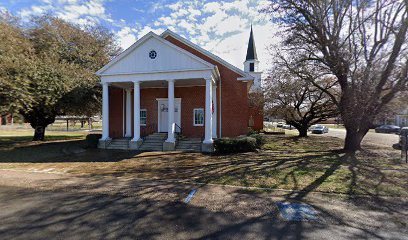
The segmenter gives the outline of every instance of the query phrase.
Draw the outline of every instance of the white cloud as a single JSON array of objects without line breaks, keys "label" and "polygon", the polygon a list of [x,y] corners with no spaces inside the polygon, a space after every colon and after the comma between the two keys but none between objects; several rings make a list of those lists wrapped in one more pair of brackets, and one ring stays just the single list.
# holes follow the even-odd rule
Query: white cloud
[{"label": "white cloud", "polygon": [[[168,29],[186,37],[193,42],[226,60],[237,67],[242,68],[245,57],[251,23],[253,24],[256,44],[261,67],[266,69],[269,58],[266,47],[277,41],[276,34],[277,30],[268,17],[258,11],[271,3],[267,0],[212,0],[212,2],[205,2],[197,0],[180,0],[171,4],[165,4],[165,0],[160,0],[151,4],[144,9],[134,9],[135,5],[130,7],[143,17],[136,19],[132,19],[132,25],[125,19],[113,19],[105,7],[104,2],[110,0],[41,0],[41,3],[21,10],[20,15],[26,18],[31,15],[41,14],[51,11],[60,17],[68,21],[82,25],[101,22],[113,27],[117,36],[117,40],[121,47],[125,49],[147,33],[152,31],[158,34]],[[156,19],[148,19],[152,16],[160,16]]]},{"label": "white cloud", "polygon": [[[253,23],[254,29],[255,41],[257,48],[258,57],[260,61],[260,67],[266,69],[269,61],[269,54],[266,47],[277,41],[276,33],[277,29],[269,20],[268,16],[263,15],[258,11],[270,3],[266,0],[257,1],[249,0],[217,1],[204,3],[195,1],[181,0],[169,6],[170,13],[158,19],[153,26],[158,27],[167,27],[181,35],[187,34],[189,39],[204,48],[226,60],[237,67],[242,68],[245,57],[249,36],[250,24]],[[186,8],[188,13],[184,13]]]},{"label": "white cloud", "polygon": [[41,4],[32,6],[28,8],[25,8],[19,11],[19,16],[27,21],[28,21],[30,16],[36,16],[44,14],[48,12],[54,13],[58,17],[65,20],[79,25],[92,24],[98,23],[102,20],[110,22],[114,22],[106,11],[104,5],[104,0],[88,0],[80,2],[76,0],[60,0],[56,1],[46,0],[42,0]]},{"label": "white cloud", "polygon": [[124,27],[119,31],[115,34],[117,35],[119,39],[118,40],[122,49],[125,49],[132,45],[136,40],[136,33],[135,35],[136,30],[128,27]]},{"label": "white cloud", "polygon": [[221,4],[218,2],[209,2],[204,5],[203,11],[209,13],[213,13],[217,11],[221,8]]}]

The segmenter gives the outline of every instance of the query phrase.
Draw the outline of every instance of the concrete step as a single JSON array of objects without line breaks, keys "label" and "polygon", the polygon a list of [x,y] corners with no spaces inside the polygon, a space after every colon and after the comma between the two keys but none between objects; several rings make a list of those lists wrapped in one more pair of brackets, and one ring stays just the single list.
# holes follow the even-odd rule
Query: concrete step
[{"label": "concrete step", "polygon": [[147,139],[142,142],[144,143],[162,143],[166,140],[161,140],[159,139],[157,140]]},{"label": "concrete step", "polygon": [[151,147],[162,148],[163,146],[163,144],[143,144],[139,147]]},{"label": "concrete step", "polygon": [[183,142],[179,142],[178,141],[177,146],[201,146],[202,143],[201,142],[199,143]]},{"label": "concrete step", "polygon": [[192,146],[194,145],[181,145],[183,146],[178,145],[178,146],[175,147],[179,149],[186,148],[195,148],[199,149],[202,147],[197,145]]},{"label": "concrete step", "polygon": [[139,150],[142,151],[163,151],[163,148],[151,147],[140,147]]},{"label": "concrete step", "polygon": [[129,146],[129,144],[127,143],[122,143],[124,144],[120,143],[113,143],[112,145],[112,143],[107,146]]},{"label": "concrete step", "polygon": [[121,150],[129,150],[129,147],[127,146],[109,146],[105,149],[111,149],[112,150],[116,149]]}]

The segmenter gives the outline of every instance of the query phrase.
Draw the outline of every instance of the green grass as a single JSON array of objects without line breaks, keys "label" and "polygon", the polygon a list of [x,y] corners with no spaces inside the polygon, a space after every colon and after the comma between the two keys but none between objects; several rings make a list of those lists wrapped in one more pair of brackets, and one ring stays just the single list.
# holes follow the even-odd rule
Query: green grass
[{"label": "green grass", "polygon": [[40,162],[53,157],[61,157],[63,154],[63,148],[67,146],[70,142],[79,142],[83,143],[86,135],[83,133],[61,132],[54,132],[46,131],[45,141],[37,142],[32,142],[33,134],[33,130],[0,130],[0,162],[34,162],[38,161]]}]

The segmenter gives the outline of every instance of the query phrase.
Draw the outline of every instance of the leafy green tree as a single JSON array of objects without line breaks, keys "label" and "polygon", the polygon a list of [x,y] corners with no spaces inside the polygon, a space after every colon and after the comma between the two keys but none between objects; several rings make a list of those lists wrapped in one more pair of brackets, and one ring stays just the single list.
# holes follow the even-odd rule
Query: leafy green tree
[{"label": "leafy green tree", "polygon": [[117,54],[119,49],[116,45],[112,34],[102,27],[88,27],[82,28],[51,16],[44,16],[33,20],[33,26],[26,30],[28,38],[33,46],[35,59],[34,63],[29,68],[28,74],[29,88],[28,95],[30,99],[20,111],[23,116],[35,130],[33,141],[44,140],[45,127],[54,122],[57,115],[84,115],[91,116],[100,112],[101,92],[98,78],[94,73],[109,61],[111,57]]},{"label": "leafy green tree", "polygon": [[28,71],[28,67],[32,64],[33,49],[29,40],[24,36],[24,32],[19,28],[15,21],[15,19],[8,15],[0,15],[0,95],[0,115],[5,114],[11,114],[15,113],[24,106],[26,102],[30,100],[27,95],[28,85],[28,80],[26,76]]}]

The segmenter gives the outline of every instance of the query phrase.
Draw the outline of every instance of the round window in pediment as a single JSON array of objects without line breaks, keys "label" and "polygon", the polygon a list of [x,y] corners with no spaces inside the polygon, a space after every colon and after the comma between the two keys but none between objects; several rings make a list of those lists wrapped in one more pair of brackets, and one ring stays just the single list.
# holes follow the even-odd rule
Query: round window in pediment
[{"label": "round window in pediment", "polygon": [[149,57],[152,59],[155,59],[157,56],[157,52],[155,50],[151,50],[149,53]]}]

